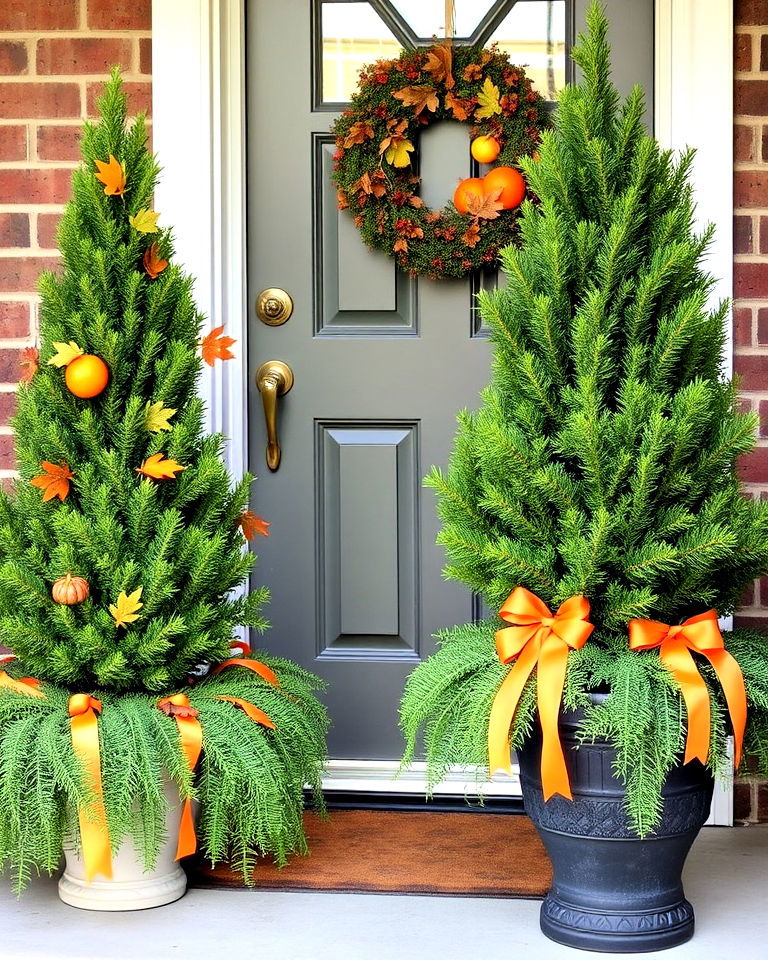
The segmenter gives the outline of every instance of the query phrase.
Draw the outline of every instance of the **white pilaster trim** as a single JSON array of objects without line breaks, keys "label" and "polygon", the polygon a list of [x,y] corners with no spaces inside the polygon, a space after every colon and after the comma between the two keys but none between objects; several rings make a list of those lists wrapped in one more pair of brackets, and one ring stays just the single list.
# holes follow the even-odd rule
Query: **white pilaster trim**
[{"label": "white pilaster trim", "polygon": [[[655,134],[663,146],[679,150],[689,146],[696,149],[692,180],[697,209],[696,221],[699,228],[710,222],[715,225],[716,233],[704,266],[716,278],[711,300],[712,305],[732,297],[733,271],[733,238],[732,234],[733,200],[733,0],[655,0]],[[728,322],[723,360],[724,370],[730,377],[733,361],[732,323]]]},{"label": "white pilaster trim", "polygon": [[207,428],[227,436],[226,463],[236,479],[246,471],[248,462],[247,399],[246,198],[245,119],[245,12],[243,0],[152,0],[153,89],[153,145],[162,168],[155,201],[162,223],[174,227],[177,259],[194,276],[197,306],[206,315],[206,330],[224,324],[224,334],[236,338],[235,358],[205,369],[200,388],[207,410]]}]

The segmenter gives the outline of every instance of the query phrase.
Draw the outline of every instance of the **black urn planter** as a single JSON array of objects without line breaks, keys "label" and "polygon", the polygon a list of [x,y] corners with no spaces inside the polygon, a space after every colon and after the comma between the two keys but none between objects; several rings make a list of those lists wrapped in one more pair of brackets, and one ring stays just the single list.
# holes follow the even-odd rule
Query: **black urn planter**
[{"label": "black urn planter", "polygon": [[710,812],[714,778],[698,760],[673,770],[665,783],[663,819],[656,831],[641,840],[631,828],[623,804],[625,789],[612,773],[615,752],[607,742],[585,743],[576,749],[579,714],[563,713],[560,728],[574,801],[557,796],[544,803],[540,775],[541,740],[538,728],[518,755],[525,808],[535,825],[553,863],[553,884],[541,907],[540,922],[543,933],[555,942],[586,950],[615,953],[636,953],[663,949],[682,944],[694,934],[693,906],[685,899],[681,878],[683,865],[692,844]]}]

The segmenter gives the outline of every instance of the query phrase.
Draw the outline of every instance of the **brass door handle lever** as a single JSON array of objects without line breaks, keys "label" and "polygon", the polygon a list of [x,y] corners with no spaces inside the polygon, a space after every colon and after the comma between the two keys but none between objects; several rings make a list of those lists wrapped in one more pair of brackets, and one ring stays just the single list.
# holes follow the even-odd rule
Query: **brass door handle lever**
[{"label": "brass door handle lever", "polygon": [[256,375],[256,383],[262,397],[267,433],[266,461],[270,471],[277,471],[281,458],[281,450],[278,439],[277,428],[277,399],[290,391],[294,381],[294,376],[290,367],[282,361],[273,360],[263,363],[258,369]]}]

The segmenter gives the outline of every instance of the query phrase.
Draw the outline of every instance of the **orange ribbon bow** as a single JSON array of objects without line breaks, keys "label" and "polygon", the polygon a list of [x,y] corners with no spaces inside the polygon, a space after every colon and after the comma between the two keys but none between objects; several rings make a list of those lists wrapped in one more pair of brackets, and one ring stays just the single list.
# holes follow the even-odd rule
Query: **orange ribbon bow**
[{"label": "orange ribbon bow", "polygon": [[653,620],[631,620],[628,624],[630,649],[643,650],[660,647],[660,659],[678,682],[687,709],[688,727],[684,764],[696,758],[705,764],[709,755],[711,714],[708,689],[698,670],[691,651],[701,654],[709,660],[722,686],[730,714],[734,735],[734,764],[739,767],[747,712],[747,701],[742,672],[737,662],[725,649],[715,609],[690,618],[679,625],[672,626]]},{"label": "orange ribbon bow", "polygon": [[[202,728],[197,716],[197,711],[192,707],[186,694],[181,693],[158,700],[157,705],[160,709],[167,705],[181,709],[178,713],[170,712],[176,722],[183,751],[190,771],[194,772],[202,750]],[[176,861],[192,854],[197,850],[197,842],[191,798],[187,797],[184,802],[180,824],[176,855]]]},{"label": "orange ribbon bow", "polygon": [[102,702],[86,694],[77,694],[70,697],[68,704],[68,713],[71,720],[71,737],[73,749],[82,764],[94,795],[91,809],[81,807],[78,811],[83,856],[87,881],[91,882],[99,872],[108,879],[112,878],[110,841],[103,795],[97,714],[102,712]]},{"label": "orange ribbon bow", "polygon": [[591,609],[588,600],[580,595],[569,598],[559,608],[554,616],[540,598],[523,587],[516,587],[501,607],[500,618],[513,625],[495,632],[496,649],[500,660],[504,665],[516,661],[497,691],[491,710],[488,733],[489,765],[491,773],[499,769],[511,773],[510,752],[510,727],[521,695],[532,670],[537,667],[537,703],[542,732],[541,778],[545,801],[557,793],[572,800],[569,780],[558,729],[558,720],[568,656],[571,649],[581,649],[595,627],[587,621]]}]

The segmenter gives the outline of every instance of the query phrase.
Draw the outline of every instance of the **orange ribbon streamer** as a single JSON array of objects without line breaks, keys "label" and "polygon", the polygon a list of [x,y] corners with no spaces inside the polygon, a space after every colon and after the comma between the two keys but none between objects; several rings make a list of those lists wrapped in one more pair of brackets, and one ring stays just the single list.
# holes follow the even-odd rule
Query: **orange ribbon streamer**
[{"label": "orange ribbon streamer", "polygon": [[40,681],[35,678],[29,677],[25,677],[18,680],[13,679],[4,671],[0,670],[0,687],[6,688],[14,691],[17,693],[33,697],[44,698],[44,694],[39,689]]},{"label": "orange ribbon streamer", "polygon": [[540,598],[523,587],[516,587],[503,604],[499,614],[501,619],[513,625],[495,632],[496,649],[500,660],[504,665],[516,661],[497,691],[491,710],[488,733],[489,766],[492,773],[499,769],[511,773],[510,750],[510,728],[521,694],[535,666],[537,671],[537,702],[542,735],[541,778],[545,801],[557,793],[570,800],[572,795],[558,728],[558,720],[568,656],[571,649],[581,649],[595,627],[587,621],[590,611],[589,601],[580,595],[569,598],[559,608],[554,616]]},{"label": "orange ribbon streamer", "polygon": [[734,734],[734,764],[739,766],[747,714],[747,701],[742,672],[737,662],[725,649],[715,609],[690,618],[679,625],[671,626],[657,621],[635,619],[628,622],[630,649],[643,650],[660,647],[660,659],[678,682],[687,709],[688,727],[684,764],[698,758],[703,764],[707,761],[710,744],[711,713],[708,689],[698,670],[691,651],[701,654],[709,660],[721,684],[729,711]]},{"label": "orange ribbon streamer", "polygon": [[94,794],[94,799],[91,811],[81,807],[78,811],[83,856],[87,881],[91,882],[99,872],[107,879],[112,879],[110,841],[103,795],[97,714],[102,712],[102,702],[86,694],[77,694],[70,697],[68,705],[68,713],[71,720],[71,737],[73,750],[82,763]]},{"label": "orange ribbon streamer", "polygon": [[231,658],[217,665],[213,670],[212,675],[218,674],[225,669],[234,666],[239,666],[251,670],[259,675],[273,686],[278,687],[279,685],[276,675],[268,666],[260,661],[249,658]]},{"label": "orange ribbon streamer", "polygon": [[251,720],[268,728],[275,729],[275,725],[266,713],[251,703],[243,699],[234,696],[218,695],[216,699],[230,702],[242,709]]},{"label": "orange ribbon streamer", "polygon": [[[202,727],[196,716],[185,716],[181,714],[171,714],[176,722],[182,747],[189,769],[193,772],[198,762],[202,749]],[[191,798],[187,797],[184,802],[180,824],[176,855],[176,861],[192,854],[197,850],[197,842]],[[182,693],[158,700],[158,707],[168,704],[177,707],[193,709],[187,696]]]}]

